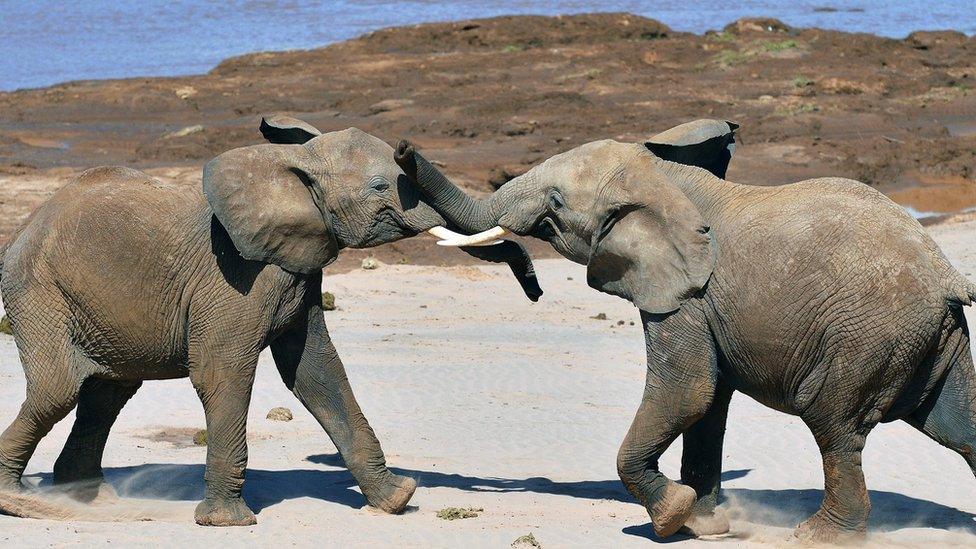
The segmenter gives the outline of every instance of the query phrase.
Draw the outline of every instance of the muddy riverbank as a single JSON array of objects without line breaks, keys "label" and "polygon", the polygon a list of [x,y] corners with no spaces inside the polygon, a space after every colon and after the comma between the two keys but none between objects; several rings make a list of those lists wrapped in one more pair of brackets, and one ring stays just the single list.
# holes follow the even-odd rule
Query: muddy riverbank
[{"label": "muddy riverbank", "polygon": [[[47,88],[0,94],[0,243],[42,199],[84,167],[117,163],[147,169],[162,176],[196,178],[203,161],[229,148],[261,141],[256,127],[262,113],[283,112],[299,116],[328,131],[355,125],[392,143],[403,136],[414,141],[452,177],[472,190],[485,192],[551,155],[600,137],[634,141],[695,117],[727,118],[741,123],[740,146],[728,177],[743,183],[776,184],[821,175],[847,176],[869,183],[929,220],[976,207],[976,38],[953,32],[915,33],[902,40],[816,29],[794,29],[774,20],[740,20],[721,31],[700,35],[676,32],[653,20],[621,13],[557,17],[508,17],[387,29],[320,49],[247,55],[226,60],[208,74],[190,77],[71,82]],[[369,253],[389,263],[449,264],[467,261],[466,256],[416,240],[345,255],[340,267],[351,265]]]}]

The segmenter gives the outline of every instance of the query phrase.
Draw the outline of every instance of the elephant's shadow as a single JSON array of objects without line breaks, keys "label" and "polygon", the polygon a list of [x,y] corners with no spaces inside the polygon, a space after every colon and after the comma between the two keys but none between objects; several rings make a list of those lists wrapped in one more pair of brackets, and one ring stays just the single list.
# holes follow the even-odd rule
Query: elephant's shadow
[{"label": "elephant's shadow", "polygon": [[[249,468],[244,493],[248,505],[256,512],[286,500],[308,497],[357,508],[365,504],[362,495],[354,489],[355,481],[347,470],[300,469],[273,471]],[[421,487],[443,487],[472,492],[529,492],[587,499],[605,499],[637,504],[618,480],[561,482],[542,477],[519,479],[468,476],[460,474],[393,468],[393,472],[415,478]],[[146,464],[136,466],[104,468],[106,479],[122,497],[191,501],[202,500],[204,493],[204,464]],[[929,527],[943,529],[959,529],[976,534],[976,515],[948,506],[888,491],[870,491],[872,509],[869,530],[884,532],[909,527]],[[742,513],[748,522],[769,526],[791,528],[818,510],[823,494],[822,490],[808,489],[764,490],[737,488],[725,488],[722,493],[731,506],[733,515]],[[308,456],[309,462],[337,467],[344,467],[337,453]],[[649,524],[623,528],[625,534],[654,538]],[[750,469],[724,471],[723,482],[749,475]],[[40,474],[42,484],[50,484],[50,474]]]},{"label": "elephant's shadow", "polygon": [[[949,506],[888,491],[869,490],[872,507],[868,528],[869,532],[888,532],[911,527],[922,527],[962,531],[976,535],[976,515]],[[732,488],[722,488],[722,499],[729,504],[730,516],[758,525],[792,529],[819,509],[824,491],[815,489],[797,489],[767,490]],[[663,540],[654,535],[651,522],[622,528],[623,533],[662,542],[680,541],[689,538],[680,534]]]}]

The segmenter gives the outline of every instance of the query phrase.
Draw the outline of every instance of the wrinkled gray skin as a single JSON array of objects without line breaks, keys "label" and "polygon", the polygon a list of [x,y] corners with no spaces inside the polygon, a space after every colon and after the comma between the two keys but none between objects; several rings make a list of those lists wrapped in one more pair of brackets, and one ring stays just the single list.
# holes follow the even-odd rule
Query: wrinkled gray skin
[{"label": "wrinkled gray skin", "polygon": [[92,499],[102,490],[101,456],[110,429],[122,407],[145,380],[189,377],[203,404],[208,434],[205,499],[196,509],[196,522],[205,525],[249,525],[256,519],[241,497],[247,458],[245,423],[258,355],[269,344],[283,381],[329,434],[370,505],[391,513],[402,511],[415,490],[415,480],[393,474],[386,465],[382,449],[356,401],[325,324],[321,304],[321,270],[345,247],[369,247],[411,236],[446,221],[425,203],[393,160],[393,148],[356,128],[324,135],[302,122],[283,117],[262,123],[262,132],[273,143],[246,147],[223,153],[205,165],[203,192],[196,186],[168,184],[127,168],[96,168],[85,172],[37,210],[4,252],[0,284],[26,375],[27,397],[18,415],[0,437],[0,511],[21,516],[52,516],[20,494],[22,473],[39,440],[77,404],[77,419],[54,469],[54,483],[72,483],[81,499]]},{"label": "wrinkled gray skin", "polygon": [[[715,508],[719,494],[723,435],[732,391],[741,391],[769,407],[798,416],[809,426],[822,452],[826,491],[820,511],[797,527],[797,537],[824,541],[865,531],[870,506],[861,468],[861,453],[867,435],[878,422],[902,419],[962,456],[976,472],[976,383],[963,307],[976,296],[976,288],[952,268],[922,227],[900,207],[866,185],[846,179],[824,178],[775,187],[741,185],[720,179],[703,169],[658,158],[643,145],[604,141],[593,142],[553,157],[478,202],[459,193],[420,158],[420,184],[436,209],[471,233],[497,225],[549,241],[563,256],[587,266],[588,284],[594,288],[632,301],[640,310],[646,339],[648,366],[644,398],[617,457],[620,479],[648,510],[658,536],[668,536],[684,526],[696,535],[727,532],[729,522]],[[679,435],[683,435],[681,485],[665,477],[658,468],[658,458]],[[669,134],[674,143],[686,135],[679,127]],[[688,143],[661,151],[677,156]],[[398,163],[411,150],[401,142]],[[681,153],[683,158],[697,158],[701,150]]]}]

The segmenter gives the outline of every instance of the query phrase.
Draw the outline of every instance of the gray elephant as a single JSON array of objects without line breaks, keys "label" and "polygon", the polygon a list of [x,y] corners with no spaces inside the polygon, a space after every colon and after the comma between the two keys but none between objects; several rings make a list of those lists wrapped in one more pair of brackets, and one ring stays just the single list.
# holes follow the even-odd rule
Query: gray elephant
[{"label": "gray elephant", "polygon": [[[857,181],[825,177],[771,188],[724,181],[696,164],[724,174],[735,126],[719,121],[701,121],[663,133],[644,145],[607,140],[590,143],[551,158],[509,182],[485,200],[471,200],[405,143],[398,144],[398,162],[416,179],[433,206],[464,230],[483,234],[441,242],[472,244],[510,232],[544,239],[568,259],[586,265],[589,286],[631,301],[639,308],[646,339],[648,369],[644,397],[616,461],[624,485],[647,508],[658,536],[665,537],[685,526],[695,535],[727,532],[729,522],[715,509],[719,494],[723,438],[730,396],[738,390],[770,407],[800,417],[813,433],[823,458],[826,491],[820,510],[796,529],[798,538],[824,540],[865,531],[870,506],[861,468],[861,452],[869,432],[877,423],[902,419],[941,444],[960,453],[976,472],[976,382],[963,307],[976,298],[976,287],[953,268],[916,220],[882,194]],[[659,471],[658,459],[679,434],[684,436],[680,485]]]},{"label": "gray elephant", "polygon": [[[0,511],[25,517],[42,513],[43,505],[22,495],[21,475],[39,440],[77,404],[76,422],[54,467],[54,483],[77,483],[79,497],[93,499],[102,488],[101,458],[109,431],[119,412],[145,380],[189,377],[203,404],[208,432],[205,500],[196,508],[196,522],[205,525],[249,525],[256,519],[241,497],[247,459],[246,416],[259,352],[269,345],[282,379],[331,437],[369,504],[390,513],[400,512],[414,493],[416,482],[388,470],[382,449],[356,401],[324,321],[320,293],[322,271],[344,247],[368,247],[404,238],[445,223],[395,164],[392,147],[357,129],[324,134],[302,121],[282,117],[262,121],[261,131],[272,144],[243,147],[216,156],[204,169],[203,187],[164,183],[132,169],[103,167],[86,171],[33,213],[2,255],[0,287],[13,327],[27,381],[27,395],[18,415],[0,437]],[[481,259],[508,262],[532,300],[541,295],[528,257],[519,245],[509,242],[501,247],[465,249]]]}]

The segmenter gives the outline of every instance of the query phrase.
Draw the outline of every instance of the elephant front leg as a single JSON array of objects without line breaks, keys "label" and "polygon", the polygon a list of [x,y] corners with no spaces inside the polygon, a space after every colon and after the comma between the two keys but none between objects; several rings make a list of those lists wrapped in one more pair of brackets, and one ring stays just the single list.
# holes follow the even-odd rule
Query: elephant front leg
[{"label": "elephant front leg", "polygon": [[716,389],[717,371],[713,347],[701,311],[689,306],[671,315],[652,315],[642,312],[648,351],[648,371],[643,400],[618,455],[617,466],[620,477],[627,489],[643,504],[650,514],[655,532],[660,537],[667,537],[678,531],[691,517],[697,497],[695,489],[669,480],[659,469],[658,460],[675,439],[704,416],[712,404]]},{"label": "elephant front leg", "polygon": [[392,473],[386,465],[385,457],[379,442],[356,401],[342,363],[328,334],[321,309],[313,306],[306,324],[279,337],[271,346],[275,361],[284,382],[323,427],[335,445],[349,470],[357,482],[369,505],[390,513],[398,513],[405,508],[416,488],[416,482],[411,478]]},{"label": "elephant front leg", "polygon": [[651,518],[656,536],[664,538],[678,531],[691,516],[696,499],[696,493],[693,488],[675,483],[659,471],[658,459],[680,433],[680,427],[669,423],[659,412],[658,407],[648,402],[646,396],[618,453],[617,466],[619,477],[629,492],[634,495],[647,510]]},{"label": "elephant front leg", "polygon": [[194,511],[197,524],[208,526],[244,526],[256,524],[256,518],[241,497],[247,462],[246,421],[257,360],[257,353],[229,364],[216,364],[215,362],[233,354],[220,352],[213,348],[207,350],[207,356],[191,361],[190,377],[204,407],[207,430],[207,460],[205,472],[205,498]]},{"label": "elephant front leg", "polygon": [[697,498],[691,516],[681,530],[693,535],[698,536],[723,534],[729,532],[729,522],[725,513],[717,508],[721,484],[722,462],[722,451],[729,405],[733,391],[727,384],[720,381],[712,405],[701,419],[683,432],[683,444],[681,474],[681,483],[696,490]]}]

